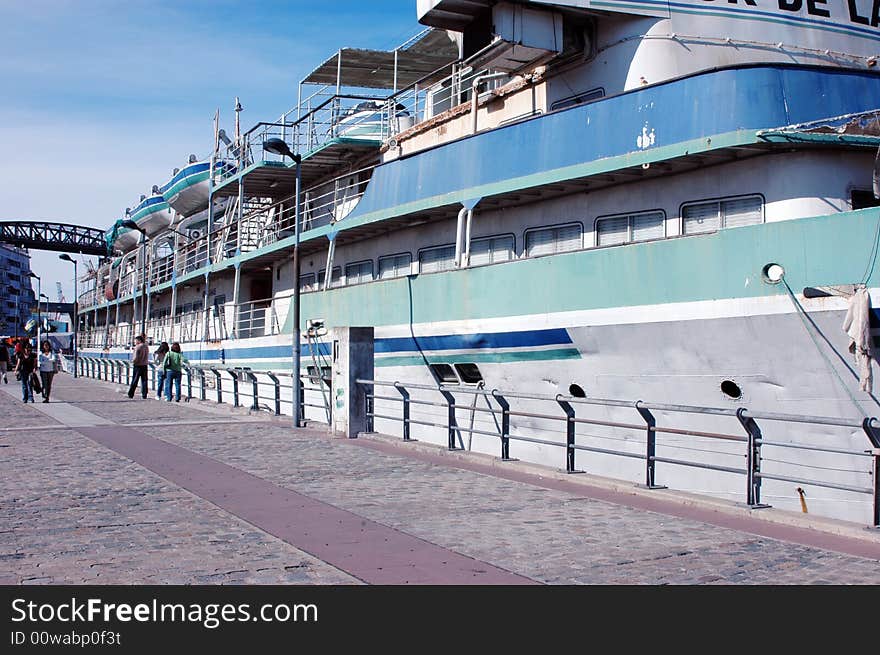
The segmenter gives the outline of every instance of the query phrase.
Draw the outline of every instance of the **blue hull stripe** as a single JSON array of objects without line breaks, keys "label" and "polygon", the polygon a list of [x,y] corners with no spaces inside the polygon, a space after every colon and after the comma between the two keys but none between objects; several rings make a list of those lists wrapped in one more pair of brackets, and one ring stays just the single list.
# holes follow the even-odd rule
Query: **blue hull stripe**
[{"label": "blue hull stripe", "polygon": [[498,333],[480,333],[474,334],[408,337],[377,339],[375,345],[375,353],[410,352],[424,350],[432,351],[453,350],[528,347],[566,344],[572,344],[571,340],[566,329],[548,329],[544,330]]}]

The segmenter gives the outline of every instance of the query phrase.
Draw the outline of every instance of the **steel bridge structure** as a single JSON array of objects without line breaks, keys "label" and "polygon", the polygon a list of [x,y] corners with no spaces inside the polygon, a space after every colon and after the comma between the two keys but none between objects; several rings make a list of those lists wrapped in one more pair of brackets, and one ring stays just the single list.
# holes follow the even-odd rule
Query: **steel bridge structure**
[{"label": "steel bridge structure", "polygon": [[0,221],[0,242],[24,248],[107,257],[108,253],[104,230],[84,226],[52,222],[32,221]]}]

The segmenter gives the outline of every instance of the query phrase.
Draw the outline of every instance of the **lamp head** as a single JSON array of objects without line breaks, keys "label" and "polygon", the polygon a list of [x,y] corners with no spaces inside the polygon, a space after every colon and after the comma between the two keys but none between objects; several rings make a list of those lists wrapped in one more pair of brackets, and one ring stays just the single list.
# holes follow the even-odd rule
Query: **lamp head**
[{"label": "lamp head", "polygon": [[296,159],[296,157],[289,147],[286,142],[279,138],[271,138],[263,142],[263,150],[267,152],[283,156],[287,156],[292,159]]},{"label": "lamp head", "polygon": [[67,253],[66,253],[59,255],[59,259],[66,261],[71,262],[75,264],[75,260],[70,257]]},{"label": "lamp head", "polygon": [[135,230],[142,233],[144,232],[141,227],[137,225],[135,221],[129,219],[122,221],[121,225],[126,228],[130,229]]}]

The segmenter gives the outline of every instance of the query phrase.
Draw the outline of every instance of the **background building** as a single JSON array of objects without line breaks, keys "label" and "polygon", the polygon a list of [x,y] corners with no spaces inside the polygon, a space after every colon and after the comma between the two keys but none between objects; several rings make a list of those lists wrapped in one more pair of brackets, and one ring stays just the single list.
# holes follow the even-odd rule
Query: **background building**
[{"label": "background building", "polygon": [[0,244],[0,335],[16,336],[24,334],[24,325],[31,316],[36,303],[35,294],[31,286],[30,271],[30,255],[26,249]]}]

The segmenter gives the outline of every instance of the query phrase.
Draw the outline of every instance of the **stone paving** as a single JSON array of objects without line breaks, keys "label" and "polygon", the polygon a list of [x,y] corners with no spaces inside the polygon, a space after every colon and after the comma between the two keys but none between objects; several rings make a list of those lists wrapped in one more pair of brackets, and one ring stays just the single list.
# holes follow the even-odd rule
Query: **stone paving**
[{"label": "stone paving", "polygon": [[[98,416],[133,425],[151,436],[209,457],[273,483],[446,548],[546,584],[880,584],[880,562],[617,504],[371,449],[350,440],[331,438],[316,430],[295,433],[283,422],[269,418],[258,424],[238,420],[226,409],[204,404],[130,400],[112,385],[62,376],[53,393]],[[72,430],[0,433],[0,506],[0,583],[239,583],[350,584],[358,580],[189,493]],[[0,393],[0,412],[13,420],[35,425],[58,424],[9,395]],[[168,422],[206,420],[205,425],[168,426]],[[222,424],[207,423],[224,416],[230,421]]]}]

